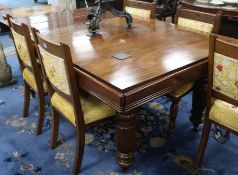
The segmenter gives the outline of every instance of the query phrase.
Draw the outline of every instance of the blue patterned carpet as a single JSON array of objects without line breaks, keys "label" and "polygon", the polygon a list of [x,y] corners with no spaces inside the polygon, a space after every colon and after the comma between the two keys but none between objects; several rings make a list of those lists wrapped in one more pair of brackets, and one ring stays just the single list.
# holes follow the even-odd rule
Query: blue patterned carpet
[{"label": "blue patterned carpet", "polygon": [[[211,135],[202,168],[192,167],[192,160],[197,150],[198,144],[200,140],[201,132],[195,133],[192,130],[192,126],[188,119],[191,107],[191,93],[182,100],[180,107],[175,134],[168,138],[163,128],[168,122],[170,102],[165,98],[161,98],[154,101],[141,107],[138,114],[139,120],[139,124],[137,136],[137,149],[135,157],[136,159],[135,163],[128,171],[124,172],[118,167],[115,161],[115,121],[112,120],[93,127],[88,128],[86,136],[86,143],[81,175],[118,175],[122,174],[129,175],[194,175],[198,174],[203,175],[238,175],[238,169],[237,165],[238,157],[238,138],[232,135],[229,141],[224,144],[218,143],[214,138],[214,132]],[[48,108],[45,118],[43,133],[39,136],[35,136],[35,132],[37,117],[37,97],[31,99],[30,111],[30,115],[27,119],[22,118],[23,98],[23,91],[22,78],[17,59],[15,54],[8,52],[7,60],[12,67],[14,77],[18,80],[17,84],[4,88],[0,88],[0,175],[67,175],[71,174],[72,165],[75,149],[75,129],[65,121],[61,119],[60,126],[60,137],[61,145],[53,151],[49,148],[49,144],[51,128],[51,115]],[[7,35],[1,35],[0,40],[6,48],[14,45]]]}]

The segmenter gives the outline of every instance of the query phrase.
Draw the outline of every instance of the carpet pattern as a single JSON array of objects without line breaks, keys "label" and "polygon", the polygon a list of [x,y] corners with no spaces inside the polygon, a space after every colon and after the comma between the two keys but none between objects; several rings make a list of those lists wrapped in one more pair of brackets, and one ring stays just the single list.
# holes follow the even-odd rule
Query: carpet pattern
[{"label": "carpet pattern", "polygon": [[16,50],[14,46],[12,46],[4,48],[4,53],[6,57],[7,57],[11,56],[16,55]]}]

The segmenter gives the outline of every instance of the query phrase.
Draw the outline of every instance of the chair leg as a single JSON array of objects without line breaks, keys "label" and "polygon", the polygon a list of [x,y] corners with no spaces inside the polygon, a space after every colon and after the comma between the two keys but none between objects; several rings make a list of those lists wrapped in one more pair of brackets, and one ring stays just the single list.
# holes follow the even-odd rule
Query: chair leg
[{"label": "chair leg", "polygon": [[197,152],[194,162],[195,165],[197,166],[201,166],[202,161],[203,157],[205,151],[209,136],[211,128],[211,123],[208,119],[204,124],[203,132],[201,138],[198,151]]},{"label": "chair leg", "polygon": [[76,175],[80,172],[83,156],[84,152],[85,138],[85,133],[84,129],[78,129],[77,133],[76,144],[75,160],[74,161],[73,174]]},{"label": "chair leg", "polygon": [[176,120],[178,112],[179,103],[181,99],[179,98],[175,98],[177,99],[171,99],[172,101],[172,103],[170,107],[170,117],[168,129],[169,134],[172,134],[174,132],[176,125]]},{"label": "chair leg", "polygon": [[52,126],[51,141],[51,148],[53,149],[57,147],[58,139],[59,123],[59,115],[52,106],[51,108],[52,112]]},{"label": "chair leg", "polygon": [[37,135],[40,135],[42,132],[43,125],[44,121],[45,107],[45,95],[43,93],[39,93],[39,101],[38,116],[39,114],[38,119],[38,124],[37,131]]},{"label": "chair leg", "polygon": [[31,89],[30,92],[31,95],[34,99],[36,95],[35,96],[36,92]]},{"label": "chair leg", "polygon": [[30,87],[24,80],[24,103],[23,116],[25,119],[28,115],[30,102]]}]

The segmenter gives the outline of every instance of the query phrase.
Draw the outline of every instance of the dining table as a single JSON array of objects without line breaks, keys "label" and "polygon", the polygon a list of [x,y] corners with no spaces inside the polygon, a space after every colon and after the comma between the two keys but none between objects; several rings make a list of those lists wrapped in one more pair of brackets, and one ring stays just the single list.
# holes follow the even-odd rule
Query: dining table
[{"label": "dining table", "polygon": [[117,111],[116,124],[116,160],[120,167],[127,169],[134,161],[134,154],[136,146],[136,130],[137,110],[140,106],[181,87],[190,82],[194,82],[192,105],[191,113],[188,117],[196,130],[201,122],[202,123],[203,112],[205,107],[206,85],[208,60],[209,36],[202,33],[196,33],[169,23],[162,22],[155,19],[145,19],[134,16],[133,23],[131,28],[127,28],[125,19],[113,16],[109,14],[105,16],[100,23],[100,29],[97,36],[93,37],[89,33],[88,28],[87,15],[88,9],[79,9],[72,11],[66,10],[26,16],[12,16],[19,23],[23,22],[39,30],[42,35],[49,40],[55,42],[63,42],[70,46],[73,64],[79,87],[102,101]]}]

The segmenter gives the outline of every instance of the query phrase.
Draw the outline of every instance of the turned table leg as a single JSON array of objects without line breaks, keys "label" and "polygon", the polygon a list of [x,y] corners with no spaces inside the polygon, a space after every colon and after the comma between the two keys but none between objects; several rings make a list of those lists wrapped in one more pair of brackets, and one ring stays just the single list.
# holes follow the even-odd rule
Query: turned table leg
[{"label": "turned table leg", "polygon": [[205,79],[198,80],[195,85],[194,88],[193,92],[192,107],[191,113],[190,120],[193,124],[195,132],[196,131],[198,130],[199,123],[200,125],[203,121],[204,112],[206,104],[206,89],[207,79],[203,78]]},{"label": "turned table leg", "polygon": [[131,113],[122,113],[118,114],[117,123],[116,134],[117,148],[116,152],[117,156],[117,162],[121,167],[122,169],[126,169],[131,165],[133,164],[134,160],[134,153],[136,145],[136,122],[135,113],[129,112]]}]

